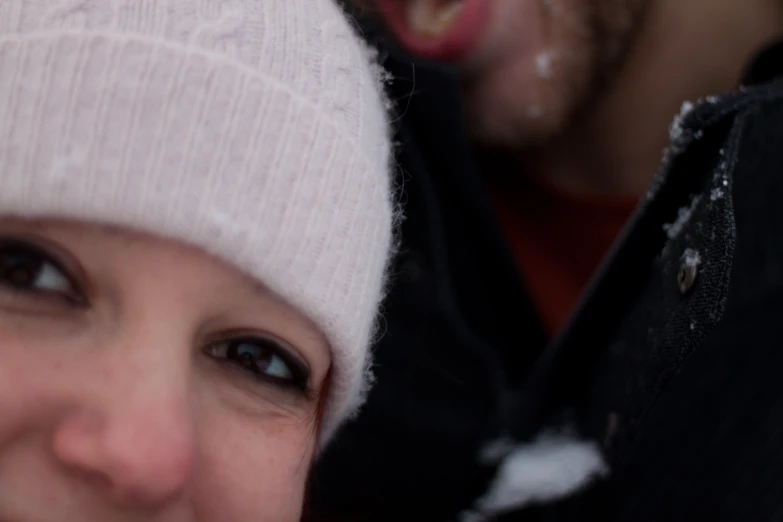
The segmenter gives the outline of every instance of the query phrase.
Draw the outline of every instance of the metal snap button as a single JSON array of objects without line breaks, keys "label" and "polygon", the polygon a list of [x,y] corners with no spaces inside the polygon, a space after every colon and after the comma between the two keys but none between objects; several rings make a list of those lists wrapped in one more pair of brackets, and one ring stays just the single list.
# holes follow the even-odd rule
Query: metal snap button
[{"label": "metal snap button", "polygon": [[680,267],[677,274],[677,283],[680,293],[684,295],[691,291],[697,279],[701,265],[701,257],[698,251],[690,248],[687,248],[681,257],[680,262]]}]

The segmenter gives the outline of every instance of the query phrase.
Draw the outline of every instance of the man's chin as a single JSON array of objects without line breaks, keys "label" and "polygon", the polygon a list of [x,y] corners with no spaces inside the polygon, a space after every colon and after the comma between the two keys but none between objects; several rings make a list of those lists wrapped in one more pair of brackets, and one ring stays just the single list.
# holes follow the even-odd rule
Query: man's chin
[{"label": "man's chin", "polygon": [[520,151],[546,144],[562,132],[568,120],[564,100],[545,97],[538,98],[512,95],[488,90],[483,92],[465,91],[466,127],[471,138],[483,147]]}]

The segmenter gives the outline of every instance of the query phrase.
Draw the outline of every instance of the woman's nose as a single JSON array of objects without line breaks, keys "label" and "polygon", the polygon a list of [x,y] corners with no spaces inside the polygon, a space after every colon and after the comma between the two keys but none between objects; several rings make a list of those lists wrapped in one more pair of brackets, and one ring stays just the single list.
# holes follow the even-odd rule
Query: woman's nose
[{"label": "woman's nose", "polygon": [[[128,394],[117,394],[114,399],[103,399],[65,415],[56,426],[53,436],[53,449],[56,457],[74,479],[83,481],[113,503],[146,508],[161,506],[180,497],[189,484],[194,466],[194,438],[192,417],[186,393],[181,386],[150,386],[148,382],[138,386]],[[155,388],[158,394],[149,393],[151,388]]]}]

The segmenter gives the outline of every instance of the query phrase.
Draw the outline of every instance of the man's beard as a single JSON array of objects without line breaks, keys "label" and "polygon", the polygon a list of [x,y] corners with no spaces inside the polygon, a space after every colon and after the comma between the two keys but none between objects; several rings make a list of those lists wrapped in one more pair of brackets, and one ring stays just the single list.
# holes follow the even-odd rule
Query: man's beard
[{"label": "man's beard", "polygon": [[[468,128],[473,137],[484,145],[514,150],[520,150],[545,144],[567,130],[571,124],[582,116],[611,85],[612,81],[623,67],[642,27],[649,2],[645,0],[540,0],[548,6],[545,32],[557,57],[557,71],[549,78],[537,77],[521,69],[516,77],[512,65],[501,69],[476,71],[474,75],[466,73],[464,83],[464,95]],[[569,12],[554,12],[554,5]]]}]

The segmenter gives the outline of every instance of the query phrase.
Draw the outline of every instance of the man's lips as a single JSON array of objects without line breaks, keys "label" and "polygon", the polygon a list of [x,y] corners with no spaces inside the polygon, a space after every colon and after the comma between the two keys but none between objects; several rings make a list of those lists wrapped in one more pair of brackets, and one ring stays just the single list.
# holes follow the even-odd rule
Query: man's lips
[{"label": "man's lips", "polygon": [[470,55],[478,46],[490,17],[493,0],[374,0],[391,31],[402,47],[415,56],[440,61],[459,61]]}]

